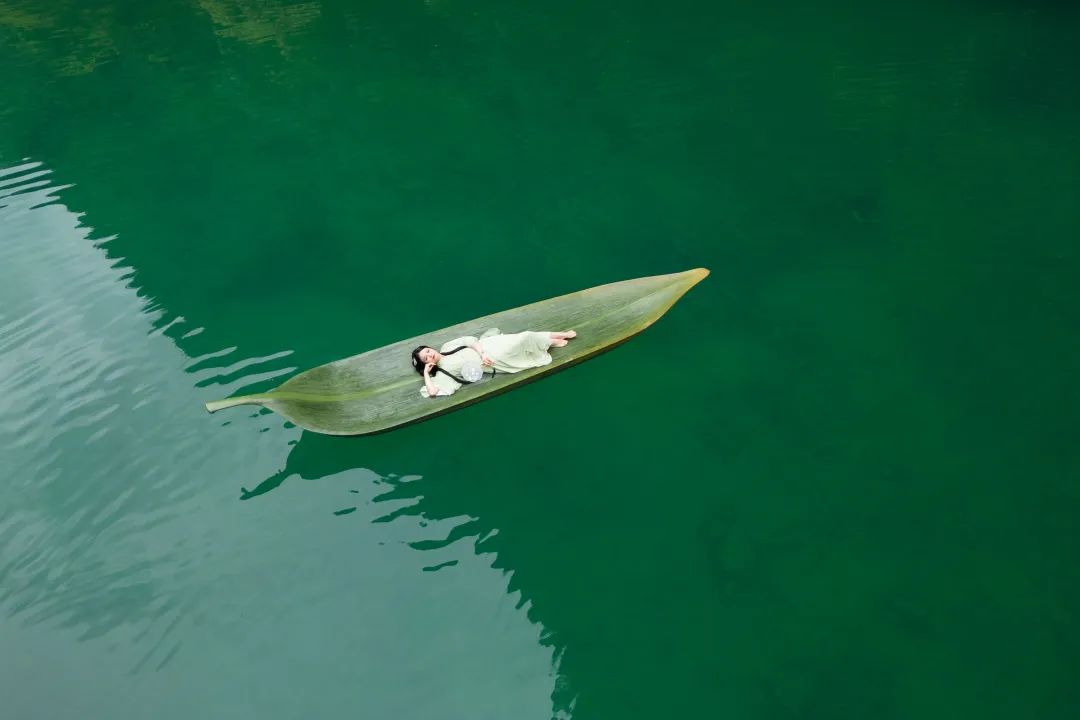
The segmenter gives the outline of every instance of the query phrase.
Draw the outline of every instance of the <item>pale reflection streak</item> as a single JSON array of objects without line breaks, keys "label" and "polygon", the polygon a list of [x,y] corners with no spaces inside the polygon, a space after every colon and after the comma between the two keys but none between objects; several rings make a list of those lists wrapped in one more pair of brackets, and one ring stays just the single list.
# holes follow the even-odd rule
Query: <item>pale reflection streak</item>
[{"label": "pale reflection streak", "polygon": [[[243,618],[243,604],[224,590],[240,572],[272,573],[284,564],[300,565],[309,549],[257,522],[237,526],[235,491],[244,478],[281,478],[301,433],[274,420],[274,432],[258,432],[268,419],[240,413],[225,421],[206,415],[201,402],[292,371],[287,350],[246,358],[233,346],[189,358],[175,339],[200,334],[141,295],[131,282],[132,269],[105,252],[110,238],[95,239],[79,215],[65,207],[47,169],[35,162],[0,171],[0,397],[0,439],[6,449],[0,495],[0,622],[51,628],[84,644],[106,639],[132,672],[163,670],[184,654],[183,643],[216,616]],[[506,581],[480,550],[470,517],[425,521],[415,508],[403,508],[391,535],[404,538],[365,559],[365,572],[382,573],[403,585],[393,593],[417,594],[435,587],[447,597],[445,618],[404,614],[398,622],[430,626],[426,636],[456,635],[455,622],[483,629],[483,607],[505,604]],[[528,621],[520,599],[510,598],[521,622],[509,636],[505,627],[486,639],[486,659],[456,641],[425,650],[431,668],[473,662],[479,674],[499,666],[509,686],[523,678],[522,699],[533,694],[557,669],[557,654],[542,642],[543,626]],[[352,465],[337,474],[370,479],[356,488],[355,541],[367,537],[371,545],[383,545],[389,526],[376,520],[393,500],[378,497],[387,479]],[[274,595],[278,613],[318,602],[327,595],[327,577],[316,573],[290,593]],[[263,544],[280,535],[286,541],[273,552],[249,558],[238,568],[228,546]],[[374,594],[366,600],[372,613],[387,613],[386,600]],[[243,504],[244,511],[261,516],[267,504]],[[383,645],[394,642],[392,626],[380,629]],[[430,579],[462,572],[469,582]],[[408,671],[427,672],[420,664]]]},{"label": "pale reflection streak", "polygon": [[[209,435],[205,416],[191,392],[192,377],[181,372],[190,361],[165,333],[183,320],[168,317],[130,287],[131,270],[102,251],[110,238],[91,240],[91,229],[59,202],[59,192],[68,186],[51,184],[50,171],[34,161],[0,171],[0,308],[0,394],[5,398],[0,423],[4,447],[4,483],[0,488],[0,610],[26,623],[76,628],[82,641],[117,632],[150,647],[138,665],[166,662],[180,647],[173,635],[183,622],[191,599],[192,569],[177,551],[177,541],[193,534],[179,519],[195,510],[195,498],[216,475],[191,475],[191,470],[226,440],[221,433]],[[224,383],[230,392],[253,381],[248,372],[261,370],[270,375],[290,372],[274,364],[289,353],[280,351],[266,358],[247,358],[223,370],[204,363],[197,381]],[[262,464],[283,462],[287,447],[278,436],[276,442],[259,441]]]}]

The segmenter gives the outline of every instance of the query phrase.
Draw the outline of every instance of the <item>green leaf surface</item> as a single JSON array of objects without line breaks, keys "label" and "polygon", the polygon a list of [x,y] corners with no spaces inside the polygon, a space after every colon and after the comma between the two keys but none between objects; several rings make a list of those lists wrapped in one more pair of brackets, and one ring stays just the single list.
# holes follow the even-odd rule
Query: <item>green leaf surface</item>
[{"label": "green leaf surface", "polygon": [[[658,320],[681,296],[710,273],[704,268],[684,272],[646,277],[602,285],[493,314],[413,337],[300,373],[271,391],[206,403],[209,412],[239,405],[254,404],[264,406],[307,430],[332,435],[358,435],[374,433],[425,420],[488,398],[595,356],[631,338]],[[424,398],[419,394],[424,380],[411,368],[411,349],[422,344],[438,348],[447,341],[466,335],[481,336],[485,330],[497,326],[506,335],[529,330],[576,330],[578,334],[566,347],[550,349],[552,363],[513,374],[500,374],[475,384],[463,386],[451,396]]]}]

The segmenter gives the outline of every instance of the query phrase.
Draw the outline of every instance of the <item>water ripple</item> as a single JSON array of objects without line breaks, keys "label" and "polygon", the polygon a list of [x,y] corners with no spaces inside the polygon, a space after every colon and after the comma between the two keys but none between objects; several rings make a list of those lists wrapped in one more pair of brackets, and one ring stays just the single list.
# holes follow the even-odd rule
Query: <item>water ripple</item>
[{"label": "water ripple", "polygon": [[[186,622],[187,604],[175,599],[199,565],[183,557],[181,539],[191,534],[180,522],[199,507],[199,477],[216,475],[204,457],[226,440],[207,419],[192,391],[197,379],[176,370],[198,366],[198,378],[228,388],[290,371],[274,364],[291,353],[285,351],[218,364],[236,348],[223,349],[189,360],[167,333],[185,322],[181,316],[170,317],[131,287],[132,269],[102,251],[109,238],[95,241],[79,216],[61,204],[58,193],[70,185],[54,185],[51,171],[35,161],[0,170],[0,301],[0,392],[6,398],[0,424],[7,480],[0,490],[0,580],[0,613],[23,618],[23,623],[79,627],[82,642],[131,626],[146,645],[135,669],[164,666],[181,648],[171,636]],[[287,451],[280,436],[250,445],[261,458],[241,457],[254,468]],[[211,544],[203,544],[196,552],[212,556]]]},{"label": "water ripple", "polygon": [[[513,629],[501,625],[475,645],[463,644],[455,629],[462,623],[483,631],[498,612],[520,606],[505,594],[505,576],[474,551],[492,532],[466,514],[429,522],[413,493],[400,491],[414,476],[393,480],[399,494],[381,493],[383,478],[352,463],[339,474],[370,479],[368,497],[350,496],[348,513],[320,509],[316,522],[334,517],[330,537],[312,535],[321,525],[298,526],[289,486],[263,502],[236,503],[236,489],[259,483],[249,498],[275,488],[292,473],[284,469],[302,433],[274,416],[237,412],[224,421],[207,416],[201,403],[293,373],[288,348],[248,355],[237,346],[211,347],[201,326],[189,330],[184,316],[172,313],[135,287],[133,269],[105,251],[111,238],[95,239],[80,214],[65,206],[52,173],[38,161],[0,169],[0,374],[0,440],[5,448],[0,496],[0,631],[54,632],[66,657],[78,654],[71,642],[94,644],[133,675],[149,674],[182,662],[193,637],[240,654],[238,664],[264,657],[265,649],[245,633],[252,604],[273,605],[272,616],[306,617],[328,597],[355,597],[354,617],[394,617],[421,637],[448,637],[425,648],[425,663],[406,670],[421,674],[448,665],[473,663],[478,676],[521,687],[531,697],[543,697],[551,651],[537,644],[539,633],[523,611]],[[360,623],[368,639],[390,648],[398,635],[392,623]],[[410,611],[398,602],[401,596],[421,597],[434,588],[444,599]],[[354,549],[359,539],[376,549],[357,564]],[[312,545],[298,542],[314,536],[322,568],[312,562]],[[185,353],[180,343],[198,337],[199,353]],[[370,587],[393,587],[380,597]],[[388,679],[393,669],[372,668]],[[528,682],[516,676],[527,666]],[[505,652],[505,664],[491,655]],[[339,572],[348,563],[356,572]]]}]

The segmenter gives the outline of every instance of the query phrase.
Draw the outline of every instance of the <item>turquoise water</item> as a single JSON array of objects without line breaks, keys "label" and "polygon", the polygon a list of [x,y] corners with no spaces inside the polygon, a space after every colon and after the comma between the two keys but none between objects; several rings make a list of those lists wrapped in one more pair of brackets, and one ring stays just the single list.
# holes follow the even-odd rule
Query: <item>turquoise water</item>
[{"label": "turquoise water", "polygon": [[[0,13],[0,549],[0,688],[5,718],[606,718],[655,717],[808,718],[1073,718],[1080,710],[1077,399],[1080,98],[1073,5],[1054,2],[826,3],[782,9],[738,3],[250,2],[6,2]],[[346,439],[315,436],[248,408],[208,416],[203,401],[273,386],[293,372],[477,316],[598,284],[703,266],[713,273],[642,336],[584,365],[459,412],[380,436]]]}]

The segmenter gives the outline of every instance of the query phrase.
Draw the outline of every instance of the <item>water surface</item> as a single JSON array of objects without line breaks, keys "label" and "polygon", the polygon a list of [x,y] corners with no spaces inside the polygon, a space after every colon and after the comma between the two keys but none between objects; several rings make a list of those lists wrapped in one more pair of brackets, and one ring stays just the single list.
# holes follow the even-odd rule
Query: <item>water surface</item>
[{"label": "water surface", "polygon": [[[7,2],[0,5],[0,488],[0,694],[12,718],[366,717],[423,718],[832,717],[1075,717],[1080,604],[1076,357],[1080,88],[1074,37],[1080,16],[1069,3],[824,3],[781,10],[734,3],[332,2]],[[713,272],[645,335],[577,368],[428,423],[358,440],[316,436],[248,408],[207,416],[203,401],[273,386],[293,372],[466,319],[597,284],[700,266]]]}]

